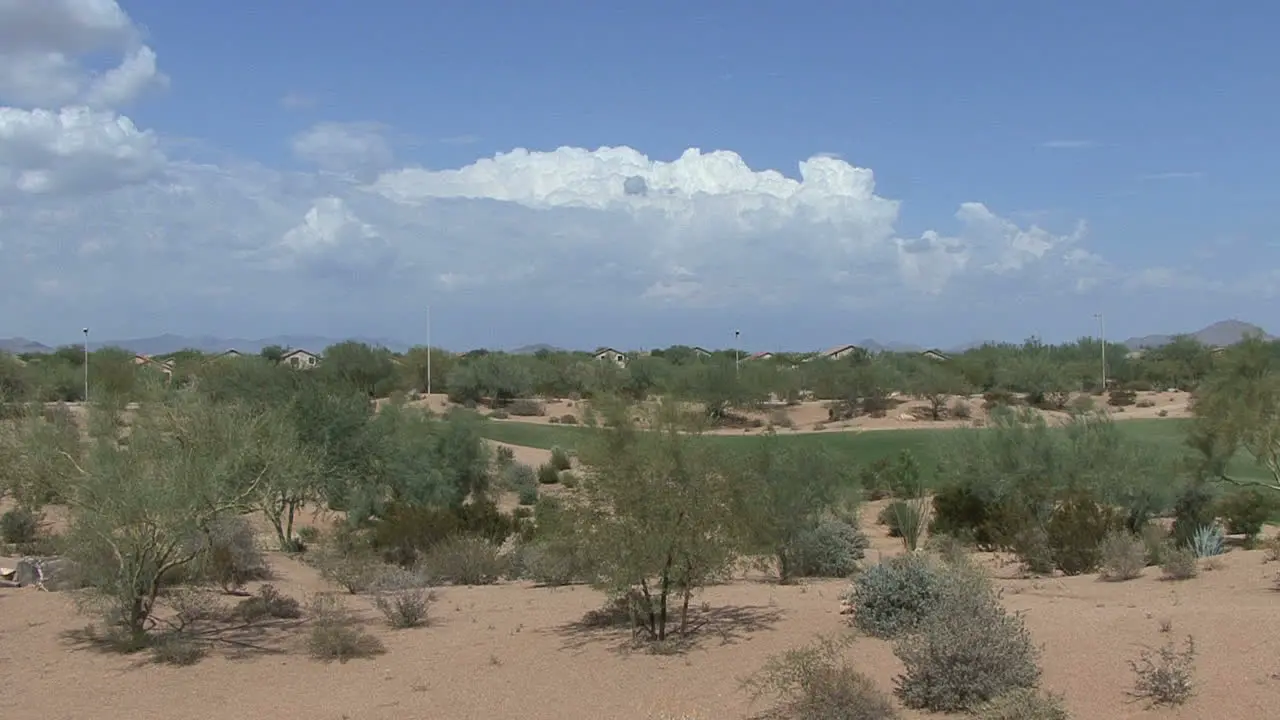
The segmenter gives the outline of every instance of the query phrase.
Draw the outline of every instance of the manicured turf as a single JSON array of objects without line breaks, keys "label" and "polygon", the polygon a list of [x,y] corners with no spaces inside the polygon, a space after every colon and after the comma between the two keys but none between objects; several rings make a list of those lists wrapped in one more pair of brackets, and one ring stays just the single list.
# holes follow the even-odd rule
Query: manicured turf
[{"label": "manicured turf", "polygon": [[[912,429],[908,430],[880,430],[859,432],[781,434],[779,439],[804,447],[821,447],[859,467],[880,459],[893,457],[903,450],[909,450],[918,458],[925,481],[931,481],[939,450],[944,447],[947,434],[955,431],[946,429]],[[509,421],[485,420],[482,425],[482,434],[489,439],[517,445],[547,449],[557,446],[572,450],[594,431],[590,428]],[[1165,454],[1180,455],[1189,452],[1184,443],[1187,421],[1176,419],[1142,419],[1117,421],[1115,425],[1129,435],[1160,448]],[[1230,463],[1231,474],[1242,479],[1259,479],[1264,475],[1248,456],[1239,455]],[[742,445],[753,442],[759,435],[747,436],[714,436],[715,442],[727,445]]]}]

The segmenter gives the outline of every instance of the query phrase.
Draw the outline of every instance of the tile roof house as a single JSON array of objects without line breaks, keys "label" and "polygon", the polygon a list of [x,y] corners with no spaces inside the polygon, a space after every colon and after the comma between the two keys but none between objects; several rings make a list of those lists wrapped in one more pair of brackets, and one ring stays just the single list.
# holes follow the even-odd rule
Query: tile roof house
[{"label": "tile roof house", "polygon": [[775,357],[774,353],[767,351],[760,351],[762,352],[757,352],[750,355],[745,358],[747,360],[767,360]]},{"label": "tile roof house", "polygon": [[836,360],[861,354],[865,354],[865,350],[858,346],[851,344],[847,344],[830,348],[820,353],[818,357],[826,359]]},{"label": "tile roof house", "polygon": [[309,369],[313,368],[318,364],[319,360],[318,356],[303,349],[295,349],[281,356],[280,363],[298,369]]},{"label": "tile roof house", "polygon": [[600,347],[591,355],[594,359],[613,363],[619,367],[626,367],[628,359],[626,354],[609,347]]},{"label": "tile roof house", "polygon": [[948,355],[937,349],[929,349],[921,352],[920,356],[931,360],[943,362],[947,361],[950,359]]}]

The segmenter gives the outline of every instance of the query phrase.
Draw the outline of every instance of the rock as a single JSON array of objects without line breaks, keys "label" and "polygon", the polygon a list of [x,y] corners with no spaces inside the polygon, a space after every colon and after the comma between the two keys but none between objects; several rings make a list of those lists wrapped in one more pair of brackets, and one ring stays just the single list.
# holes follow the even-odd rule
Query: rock
[{"label": "rock", "polygon": [[69,561],[56,557],[41,558],[28,556],[17,561],[13,580],[21,587],[34,586],[53,591],[68,589],[71,585]]}]

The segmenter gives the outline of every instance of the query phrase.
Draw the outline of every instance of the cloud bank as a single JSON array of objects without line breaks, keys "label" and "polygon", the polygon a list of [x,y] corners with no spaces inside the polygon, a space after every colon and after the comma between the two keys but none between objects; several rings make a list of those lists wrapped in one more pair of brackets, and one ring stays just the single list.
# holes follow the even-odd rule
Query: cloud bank
[{"label": "cloud bank", "polygon": [[[751,167],[734,151],[689,149],[673,160],[654,159],[631,147],[516,149],[449,170],[400,165],[379,123],[322,123],[282,141],[309,170],[286,170],[247,161],[210,166],[164,153],[158,129],[140,129],[121,111],[168,81],[132,19],[112,0],[0,1],[0,283],[0,313],[28,319],[17,329],[34,335],[48,323],[80,325],[67,317],[90,308],[128,318],[133,333],[196,329],[197,323],[274,322],[321,332],[325,322],[373,322],[435,301],[482,312],[566,312],[586,306],[593,312],[807,310],[816,306],[893,311],[905,306],[964,303],[1013,291],[1068,295],[1089,290],[1114,274],[1107,262],[1088,248],[1086,224],[1055,230],[1019,225],[978,201],[962,202],[948,227],[908,238],[899,232],[901,204],[879,193],[872,170],[824,153],[799,161],[793,175]],[[82,65],[80,58],[115,52],[119,64],[99,71]]]}]

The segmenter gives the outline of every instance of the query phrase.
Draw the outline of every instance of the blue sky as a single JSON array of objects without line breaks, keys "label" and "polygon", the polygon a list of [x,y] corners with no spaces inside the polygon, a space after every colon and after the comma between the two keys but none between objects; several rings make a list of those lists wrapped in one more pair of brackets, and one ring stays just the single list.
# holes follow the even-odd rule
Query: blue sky
[{"label": "blue sky", "polygon": [[[0,219],[0,334],[68,342],[86,323],[115,338],[173,332],[255,336],[283,333],[362,334],[418,341],[426,304],[434,307],[435,339],[449,346],[717,344],[739,326],[750,346],[816,348],[869,337],[944,345],[980,338],[1069,338],[1091,332],[1100,309],[1116,337],[1196,328],[1230,316],[1268,325],[1280,286],[1279,222],[1264,170],[1274,164],[1279,59],[1263,34],[1280,20],[1280,10],[1257,2],[1216,9],[1205,3],[809,3],[408,3],[289,3],[50,0],[38,7],[0,0],[0,67]],[[829,153],[800,185],[759,175],[770,169],[800,182],[799,163]],[[735,152],[746,166],[721,156],[674,162],[689,148]],[[646,195],[621,195],[631,175],[645,179]],[[622,159],[594,152],[602,146],[630,148]]]}]

